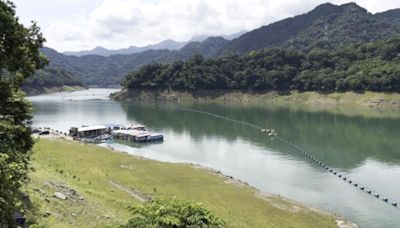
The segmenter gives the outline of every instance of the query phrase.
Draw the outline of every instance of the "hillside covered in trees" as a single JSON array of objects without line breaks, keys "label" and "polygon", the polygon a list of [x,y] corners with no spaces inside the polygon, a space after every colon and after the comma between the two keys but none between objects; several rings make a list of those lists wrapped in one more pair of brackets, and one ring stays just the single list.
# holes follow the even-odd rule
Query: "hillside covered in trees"
[{"label": "hillside covered in trees", "polygon": [[400,37],[364,44],[356,44],[333,49],[327,49],[315,48],[309,51],[278,48],[269,48],[252,52],[246,56],[228,55],[217,58],[206,59],[199,55],[194,56],[186,62],[178,61],[171,64],[152,64],[144,66],[127,76],[123,85],[129,89],[162,89],[185,90],[210,89],[239,90],[249,90],[253,91],[266,90],[284,90],[295,89],[305,91],[315,90],[322,91],[370,90],[375,91],[400,91]]},{"label": "hillside covered in trees", "polygon": [[222,49],[220,53],[226,53],[228,52],[241,54],[267,47],[286,47],[303,50],[309,50],[316,47],[327,48],[333,49],[342,45],[347,45],[361,42],[362,43],[375,41],[394,36],[400,32],[400,20],[396,17],[400,15],[400,9],[391,10],[376,14],[371,14],[365,9],[354,3],[350,3],[341,5],[335,5],[328,2],[317,7],[308,13],[285,19],[259,28],[249,32],[236,39],[232,40],[227,46]]},{"label": "hillside covered in trees", "polygon": [[335,49],[343,45],[371,42],[390,38],[400,33],[399,9],[391,10],[376,14],[372,14],[354,3],[335,5],[327,3],[319,6],[307,13],[294,17],[282,20],[246,33],[237,38],[230,41],[220,37],[211,37],[201,42],[191,42],[178,50],[149,50],[139,53],[124,55],[98,56],[100,55],[70,56],[59,53],[49,48],[42,48],[42,52],[50,59],[50,68],[62,68],[76,75],[85,85],[108,86],[121,84],[124,76],[146,64],[151,64],[155,63],[168,64],[178,61],[185,61],[197,54],[207,58],[233,54],[246,55],[252,51],[267,48],[277,47],[308,52],[316,47],[329,50]]},{"label": "hillside covered in trees", "polygon": [[34,75],[28,78],[24,83],[22,87],[22,90],[29,94],[35,94],[44,92],[45,88],[50,88],[68,86],[83,86],[83,84],[80,79],[79,79],[73,74],[62,69],[45,68],[45,69],[36,71]]}]

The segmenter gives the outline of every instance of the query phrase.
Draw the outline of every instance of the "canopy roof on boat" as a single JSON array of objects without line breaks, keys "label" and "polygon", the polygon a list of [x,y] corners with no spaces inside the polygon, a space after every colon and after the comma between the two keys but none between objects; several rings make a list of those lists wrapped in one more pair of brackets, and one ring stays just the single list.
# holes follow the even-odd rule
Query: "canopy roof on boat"
[{"label": "canopy roof on boat", "polygon": [[106,126],[102,125],[95,125],[93,126],[86,126],[80,127],[78,128],[78,132],[88,131],[99,130],[106,130],[107,128]]}]

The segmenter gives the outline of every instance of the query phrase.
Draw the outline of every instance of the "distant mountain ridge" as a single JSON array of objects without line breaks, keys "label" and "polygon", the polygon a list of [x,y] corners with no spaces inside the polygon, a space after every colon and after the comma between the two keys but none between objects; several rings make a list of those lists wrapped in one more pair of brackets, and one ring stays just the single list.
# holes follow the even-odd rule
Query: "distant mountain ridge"
[{"label": "distant mountain ridge", "polygon": [[165,40],[159,43],[142,47],[131,46],[127,48],[119,49],[115,50],[111,50],[98,46],[91,50],[87,50],[75,52],[64,52],[63,54],[67,55],[80,56],[91,55],[95,55],[108,56],[118,54],[131,54],[143,52],[149,50],[178,50],[187,44],[187,42],[179,42],[172,40]]},{"label": "distant mountain ridge", "polygon": [[[376,14],[371,13],[354,3],[350,3],[342,5],[335,5],[328,3],[319,6],[307,13],[279,21],[243,34],[232,40],[228,40],[222,37],[210,37],[204,40],[202,36],[193,38],[202,40],[187,43],[177,50],[169,50],[165,47],[159,50],[149,50],[128,54],[115,54],[108,56],[97,55],[69,56],[44,47],[43,51],[50,60],[50,68],[63,68],[77,76],[87,85],[107,86],[120,84],[127,74],[146,64],[159,63],[172,63],[176,61],[184,61],[196,54],[209,58],[229,54],[247,54],[255,50],[273,47],[287,48],[301,50],[309,50],[316,48],[332,49],[344,45],[374,41],[389,38],[400,34],[400,8]],[[163,43],[164,46],[173,45],[175,41]],[[106,50],[96,48],[99,53]],[[156,47],[162,47],[161,43]]]},{"label": "distant mountain ridge", "polygon": [[[195,36],[188,41],[184,42],[180,42],[169,39],[162,41],[158,43],[141,47],[131,46],[127,48],[112,50],[104,48],[105,47],[98,46],[91,50],[86,50],[74,52],[67,51],[62,53],[66,55],[77,56],[93,55],[108,56],[118,54],[133,54],[143,52],[150,50],[178,50],[184,47],[184,46],[193,42],[201,42],[211,37],[212,36],[208,36],[203,35],[199,36]],[[246,32],[245,30],[236,33],[218,36],[227,40],[231,40],[238,37]]]}]

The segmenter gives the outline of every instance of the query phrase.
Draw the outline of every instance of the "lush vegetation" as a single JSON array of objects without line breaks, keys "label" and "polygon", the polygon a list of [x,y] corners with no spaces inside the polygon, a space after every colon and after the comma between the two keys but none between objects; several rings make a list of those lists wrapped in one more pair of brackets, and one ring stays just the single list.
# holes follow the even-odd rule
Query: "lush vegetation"
[{"label": "lush vegetation", "polygon": [[30,134],[30,129],[24,123],[31,118],[30,113],[30,105],[24,98],[19,88],[24,80],[32,74],[35,70],[44,66],[46,59],[40,54],[39,49],[42,45],[44,41],[38,27],[34,24],[27,28],[20,24],[15,14],[14,5],[10,2],[0,1],[0,87],[0,227],[13,226],[15,222],[14,219],[14,213],[23,208],[23,194],[20,190],[20,188],[27,177],[28,165],[30,157],[30,150],[33,143]]},{"label": "lush vegetation", "polygon": [[57,69],[48,68],[36,71],[34,75],[26,80],[21,89],[29,94],[35,93],[37,91],[39,92],[46,88],[58,87],[69,86],[83,86],[83,83],[74,75],[62,69]]},{"label": "lush vegetation", "polygon": [[42,51],[50,61],[49,67],[52,68],[63,69],[75,75],[86,85],[96,85],[105,87],[112,86],[116,86],[120,85],[124,75],[133,70],[143,65],[143,64],[152,63],[159,60],[163,62],[163,59],[169,59],[168,55],[172,52],[171,51],[165,50],[151,50],[140,53],[125,55],[114,55],[107,57],[95,55],[82,56],[82,57],[64,55],[49,48],[43,48]]},{"label": "lush vegetation", "polygon": [[[142,205],[142,199],[165,197],[175,197],[186,202],[197,202],[225,221],[227,227],[276,227],[283,224],[288,227],[336,227],[335,219],[330,216],[291,202],[275,196],[264,196],[253,188],[234,181],[217,173],[187,164],[166,163],[145,159],[94,145],[84,145],[73,141],[40,139],[35,143],[32,163],[33,169],[30,175],[31,180],[27,189],[36,211],[31,211],[29,215],[30,221],[46,227],[104,227],[117,224],[127,224],[132,215],[127,207]],[[62,192],[69,193],[71,188],[76,192],[66,200],[60,200],[53,197],[53,192]],[[83,196],[83,200],[78,199]]]},{"label": "lush vegetation", "polygon": [[307,52],[288,49],[273,48],[256,51],[244,56],[229,55],[212,59],[205,59],[197,54],[186,62],[176,62],[172,64],[153,64],[144,66],[127,76],[125,86],[130,89],[163,89],[186,90],[209,89],[244,90],[285,90],[294,89],[306,91],[315,90],[330,91],[335,90],[339,91],[352,90],[393,91],[400,91],[400,38],[395,38],[387,40],[359,45],[353,45],[332,50],[328,49],[315,48]]},{"label": "lush vegetation", "polygon": [[251,51],[269,47],[288,47],[303,50],[309,50],[316,47],[327,48],[335,48],[340,46],[364,42],[370,42],[390,37],[400,32],[400,20],[394,19],[399,14],[392,11],[385,12],[373,15],[363,8],[354,3],[350,3],[341,5],[334,5],[330,3],[326,3],[319,6],[310,12],[270,24],[249,32],[231,42],[223,48],[222,53],[230,52],[237,53],[248,53]]},{"label": "lush vegetation", "polygon": [[202,42],[192,42],[175,51],[163,50],[150,50],[139,53],[124,55],[112,55],[107,57],[96,55],[88,55],[79,57],[64,55],[48,48],[42,50],[50,60],[50,68],[62,68],[75,75],[86,85],[98,85],[103,86],[120,85],[126,75],[146,64],[158,63],[167,64],[177,61],[186,61],[195,54],[199,54],[205,57],[217,57],[229,53],[247,54],[254,50],[273,47],[281,47],[307,51],[317,47],[325,49],[333,49],[345,45],[375,41],[392,37],[400,32],[400,20],[396,20],[399,11],[393,10],[373,15],[354,3],[337,6],[328,3],[319,6],[308,13],[274,23],[249,32],[234,40],[228,41],[220,37],[212,37]]},{"label": "lush vegetation", "polygon": [[207,57],[215,56],[222,46],[224,46],[228,41],[222,38],[209,38],[202,42],[192,42],[188,44],[179,51],[159,50],[150,50],[139,53],[124,55],[112,55],[107,57],[95,55],[80,56],[82,57],[64,55],[49,48],[43,48],[42,51],[50,60],[50,67],[53,68],[63,69],[75,75],[86,85],[97,85],[105,87],[112,86],[119,86],[127,74],[145,64],[153,63],[157,62],[162,63],[170,63],[179,60],[186,60],[196,53],[201,54]]},{"label": "lush vegetation", "polygon": [[150,227],[178,228],[195,227],[212,227],[216,228],[221,227],[225,227],[225,222],[203,206],[202,204],[185,202],[179,200],[175,198],[158,198],[151,200],[143,205],[135,206],[130,208],[133,216],[126,225],[122,226],[123,228]]}]

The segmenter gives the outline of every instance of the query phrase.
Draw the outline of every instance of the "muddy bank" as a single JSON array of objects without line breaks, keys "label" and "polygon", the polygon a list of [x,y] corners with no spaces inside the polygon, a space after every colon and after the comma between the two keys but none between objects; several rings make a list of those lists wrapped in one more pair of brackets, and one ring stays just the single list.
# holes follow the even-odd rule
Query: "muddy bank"
[{"label": "muddy bank", "polygon": [[82,90],[88,89],[82,86],[62,86],[60,87],[50,87],[36,88],[32,88],[26,89],[28,88],[23,88],[23,90],[28,96],[32,96],[37,95],[54,93],[59,92],[70,92]]},{"label": "muddy bank", "polygon": [[387,113],[397,114],[400,110],[400,93],[359,92],[336,92],[328,93],[310,92],[288,91],[262,91],[258,92],[244,91],[210,90],[184,91],[160,90],[128,90],[124,89],[111,95],[113,99],[121,101],[159,102],[193,103],[194,102],[211,102],[227,104],[254,105],[271,105],[301,109],[318,110],[323,110],[350,114],[366,112]]}]

